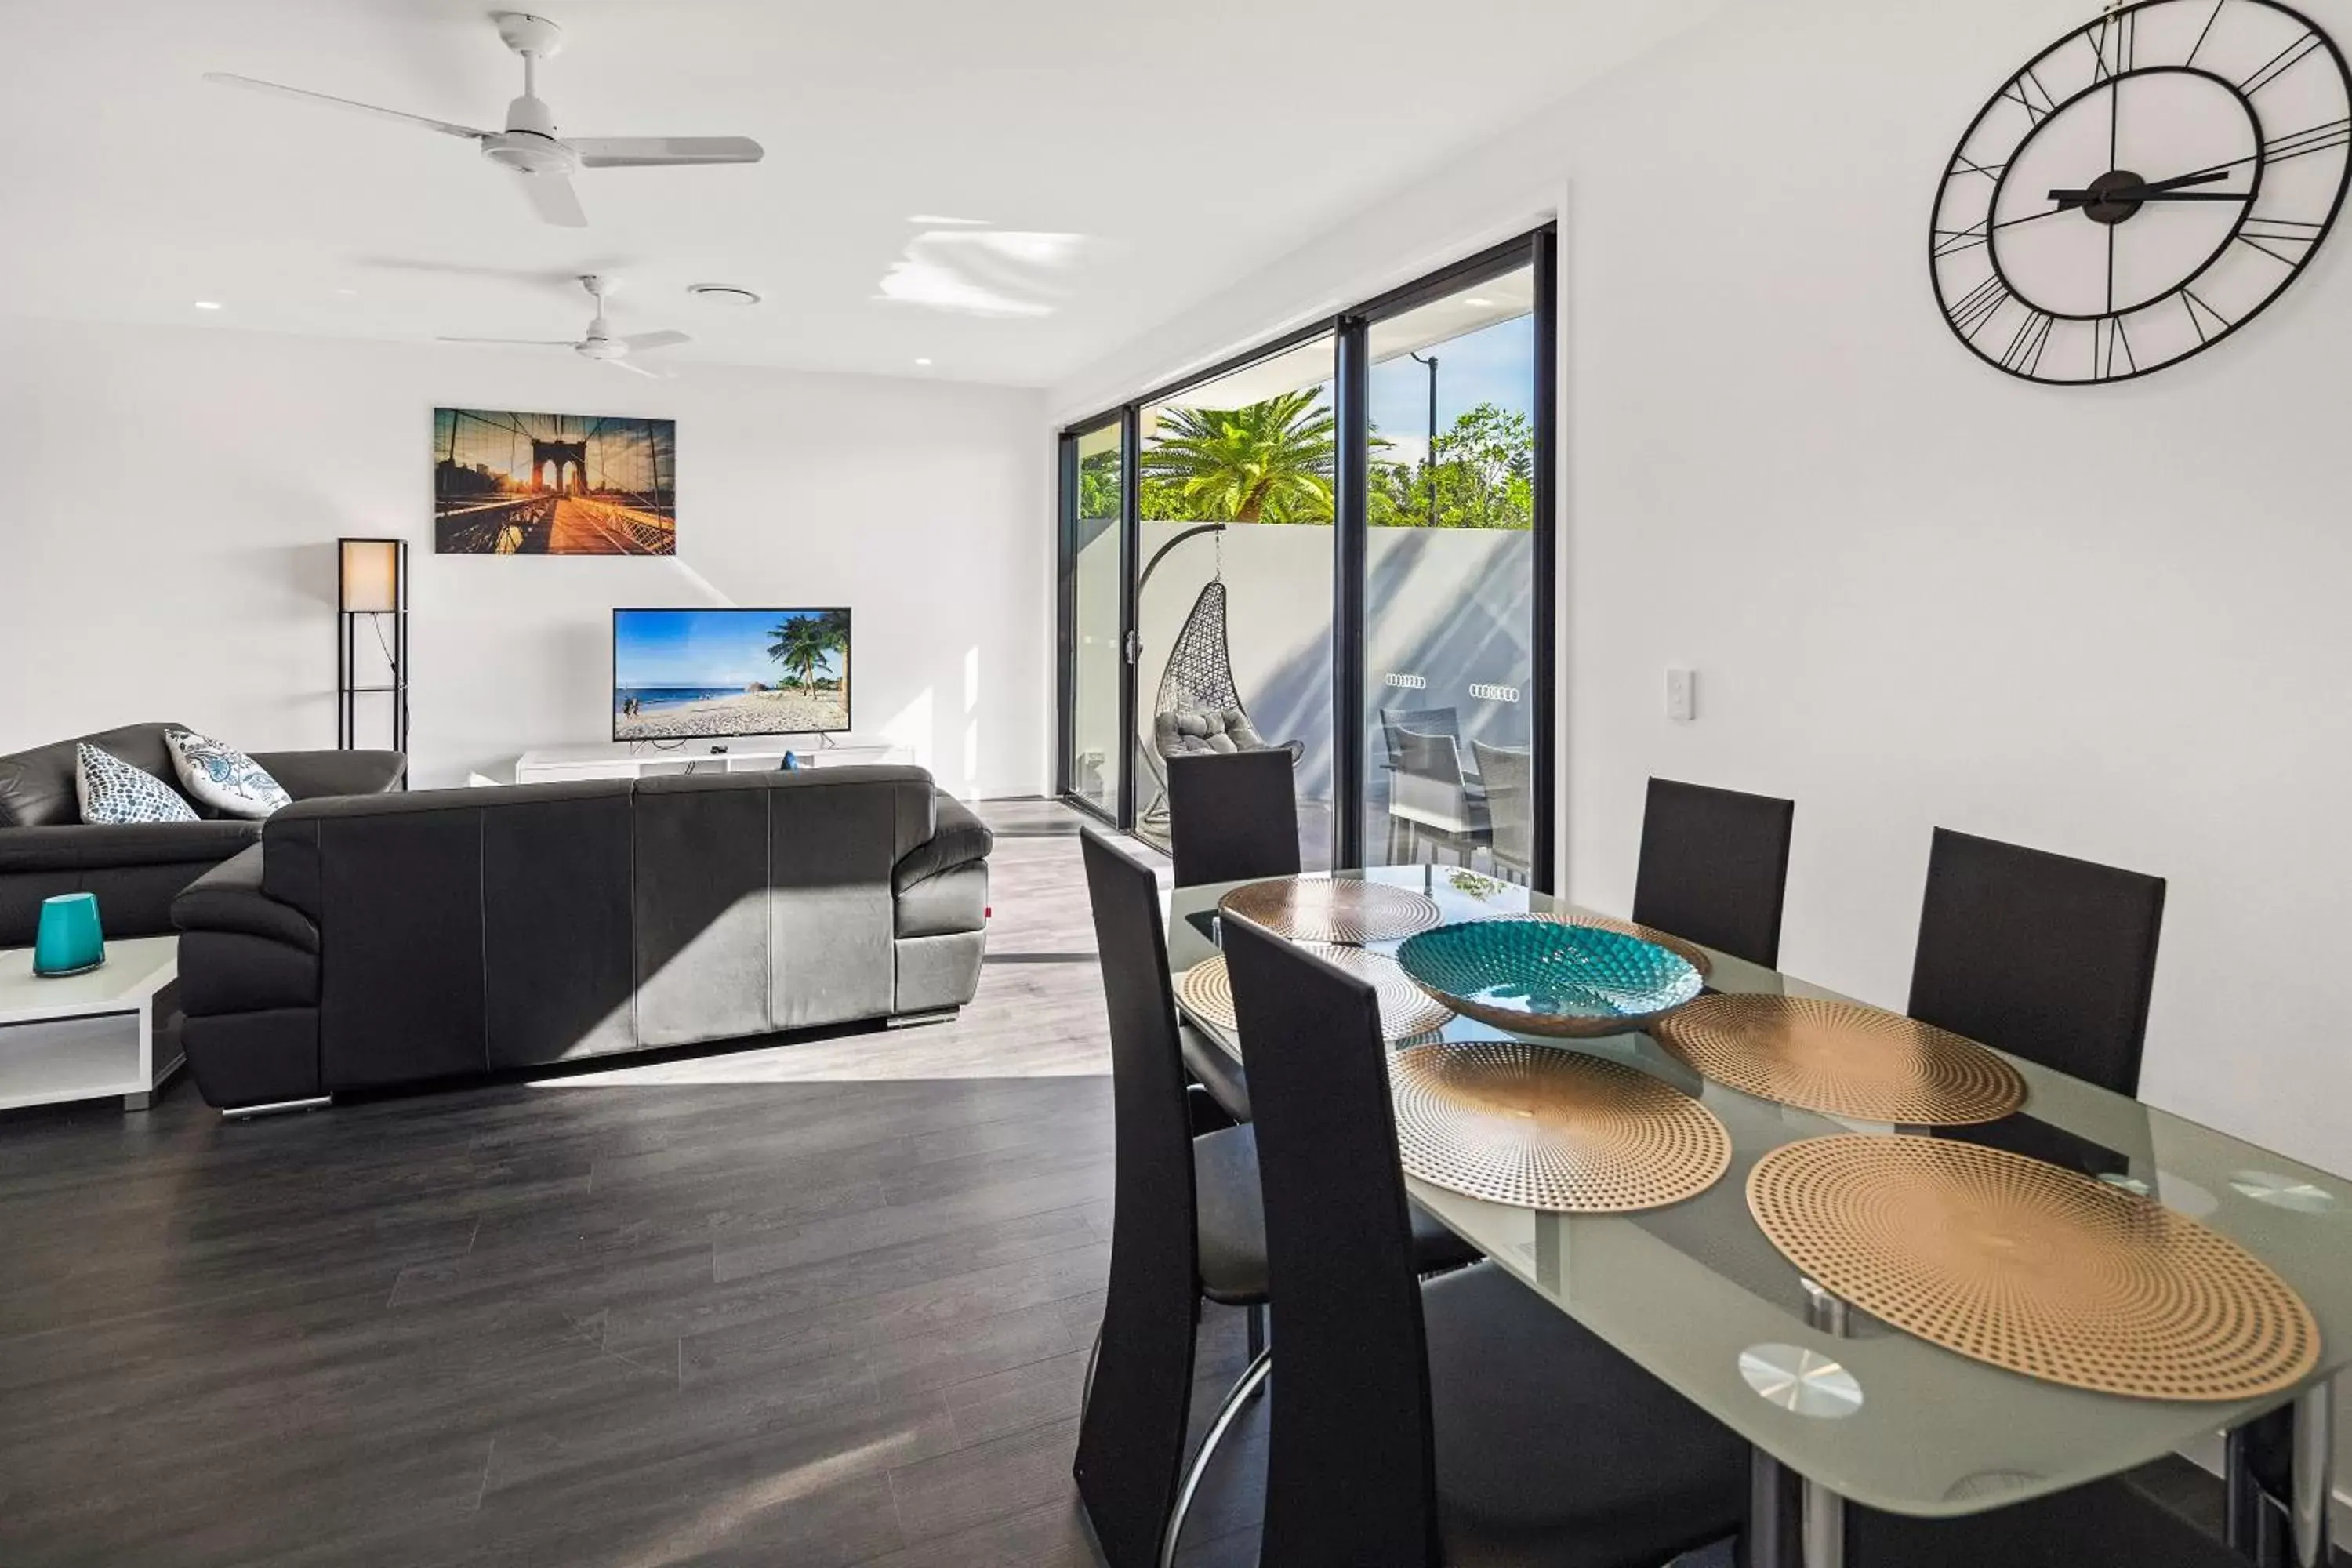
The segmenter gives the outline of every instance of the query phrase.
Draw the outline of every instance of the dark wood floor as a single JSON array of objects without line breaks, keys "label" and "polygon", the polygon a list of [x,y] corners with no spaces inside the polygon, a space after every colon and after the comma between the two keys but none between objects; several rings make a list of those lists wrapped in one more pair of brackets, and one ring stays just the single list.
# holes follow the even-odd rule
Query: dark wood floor
[{"label": "dark wood floor", "polygon": [[[1069,815],[1030,804],[999,806],[992,959],[979,1001],[954,1025],[356,1105],[227,1126],[177,1081],[144,1116],[103,1106],[0,1118],[0,1564],[1092,1564],[1068,1479],[1079,1384],[1106,1273],[1111,1150],[1100,994]],[[1191,1564],[1249,1561],[1249,1486],[1205,1515]],[[1215,1323],[1205,1382],[1238,1370],[1238,1328]]]},{"label": "dark wood floor", "polygon": [[[0,1117],[0,1564],[148,1565],[887,1565],[891,1568],[1076,1568],[1095,1563],[1068,1480],[1080,1384],[1106,1268],[1112,1151],[1100,991],[1070,814],[1030,803],[998,805],[991,960],[979,999],[954,1025],[641,1064],[586,1076],[352,1104],[317,1114],[226,1125],[178,1081],[142,1116],[101,1107]],[[1188,1538],[1185,1568],[1254,1564],[1264,1407],[1227,1454]],[[1238,1318],[1212,1309],[1196,1403],[1202,1421],[1244,1360]],[[2218,1489],[2183,1466],[2181,1505],[2210,1504]]]}]

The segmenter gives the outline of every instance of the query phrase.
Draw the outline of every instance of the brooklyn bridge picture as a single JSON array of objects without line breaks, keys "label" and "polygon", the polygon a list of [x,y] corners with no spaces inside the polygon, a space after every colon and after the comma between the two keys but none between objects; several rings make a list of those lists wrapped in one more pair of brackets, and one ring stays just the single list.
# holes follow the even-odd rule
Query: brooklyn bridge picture
[{"label": "brooklyn bridge picture", "polygon": [[435,411],[435,540],[437,553],[676,554],[675,422],[667,420],[439,408]]}]

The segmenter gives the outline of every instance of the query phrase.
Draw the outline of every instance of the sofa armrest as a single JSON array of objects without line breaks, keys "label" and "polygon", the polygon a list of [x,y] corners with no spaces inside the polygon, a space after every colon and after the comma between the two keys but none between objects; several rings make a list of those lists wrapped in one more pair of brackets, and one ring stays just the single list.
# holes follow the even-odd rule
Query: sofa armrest
[{"label": "sofa armrest", "polygon": [[393,790],[404,777],[407,763],[404,755],[398,752],[319,750],[252,753],[252,760],[270,773],[294,800],[381,794]]},{"label": "sofa armrest", "polygon": [[930,839],[916,847],[898,861],[893,871],[893,891],[902,892],[921,882],[965,865],[985,860],[993,848],[993,837],[990,829],[962,803],[942,793],[937,796],[935,829]]},{"label": "sofa armrest", "polygon": [[102,824],[0,828],[0,873],[85,870],[174,864],[207,865],[223,861],[259,840],[261,823],[239,820],[200,820],[168,823]]},{"label": "sofa armrest", "polygon": [[171,908],[174,925],[184,933],[204,931],[260,937],[314,953],[320,950],[317,926],[298,909],[269,897],[263,889],[264,847],[257,843],[203,875],[179,894]]}]

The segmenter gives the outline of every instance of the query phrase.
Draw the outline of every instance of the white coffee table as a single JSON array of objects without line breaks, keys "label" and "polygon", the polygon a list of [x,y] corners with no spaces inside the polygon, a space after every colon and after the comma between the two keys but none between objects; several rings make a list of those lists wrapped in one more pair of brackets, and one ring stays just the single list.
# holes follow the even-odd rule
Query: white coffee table
[{"label": "white coffee table", "polygon": [[86,973],[46,979],[32,974],[33,949],[0,950],[0,1110],[120,1095],[127,1110],[146,1110],[155,1090],[182,1062],[178,1053],[159,1066],[156,1060],[156,1027],[168,1021],[177,977],[175,936],[107,941],[105,964]]}]

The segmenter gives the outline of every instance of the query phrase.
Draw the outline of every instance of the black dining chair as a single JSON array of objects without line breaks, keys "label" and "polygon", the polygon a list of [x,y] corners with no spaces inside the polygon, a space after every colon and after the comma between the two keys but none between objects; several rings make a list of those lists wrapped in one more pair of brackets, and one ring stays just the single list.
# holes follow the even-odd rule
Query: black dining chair
[{"label": "black dining chair", "polygon": [[1168,798],[1176,886],[1185,887],[1299,874],[1301,868],[1298,826],[1293,779],[1295,763],[1288,751],[1272,751],[1177,756],[1168,760]]},{"label": "black dining chair", "polygon": [[1928,1520],[1893,1515],[1849,1505],[1847,1520],[1848,1568],[2246,1568],[2247,1560],[2126,1478],[2115,1478],[1993,1511],[1953,1520]]},{"label": "black dining chair", "polygon": [[[1111,1568],[1153,1568],[1171,1556],[1205,1467],[1269,1372],[1264,1321],[1268,1277],[1255,1137],[1245,1126],[1193,1137],[1157,880],[1151,870],[1090,829],[1081,843],[1106,992],[1112,1057],[1116,1151],[1112,1254],[1101,1331],[1088,1387],[1074,1469],[1084,1505]],[[1250,1311],[1252,1363],[1225,1399],[1189,1468],[1183,1463],[1202,1300]],[[1412,1225],[1418,1268],[1462,1267],[1479,1256],[1432,1217],[1417,1213]]]},{"label": "black dining chair", "polygon": [[1794,807],[1792,801],[1652,777],[1648,784],[1632,920],[1762,966],[1777,969]]},{"label": "black dining chair", "polygon": [[1272,1406],[1261,1563],[1289,1568],[1435,1568],[1439,1564],[1502,1564],[1571,1568],[1647,1568],[1737,1531],[1748,1496],[1748,1452],[1742,1442],[1492,1263],[1423,1281],[1416,1275],[1411,1209],[1400,1163],[1376,995],[1364,982],[1240,920],[1227,921],[1225,944],[1245,1050],[1251,1055],[1269,1266],[1276,1289],[1280,1381]]},{"label": "black dining chair", "polygon": [[2137,1095],[2166,889],[2161,879],[1937,827],[1934,834],[1907,1010],[1914,1017],[2126,1096]]}]

